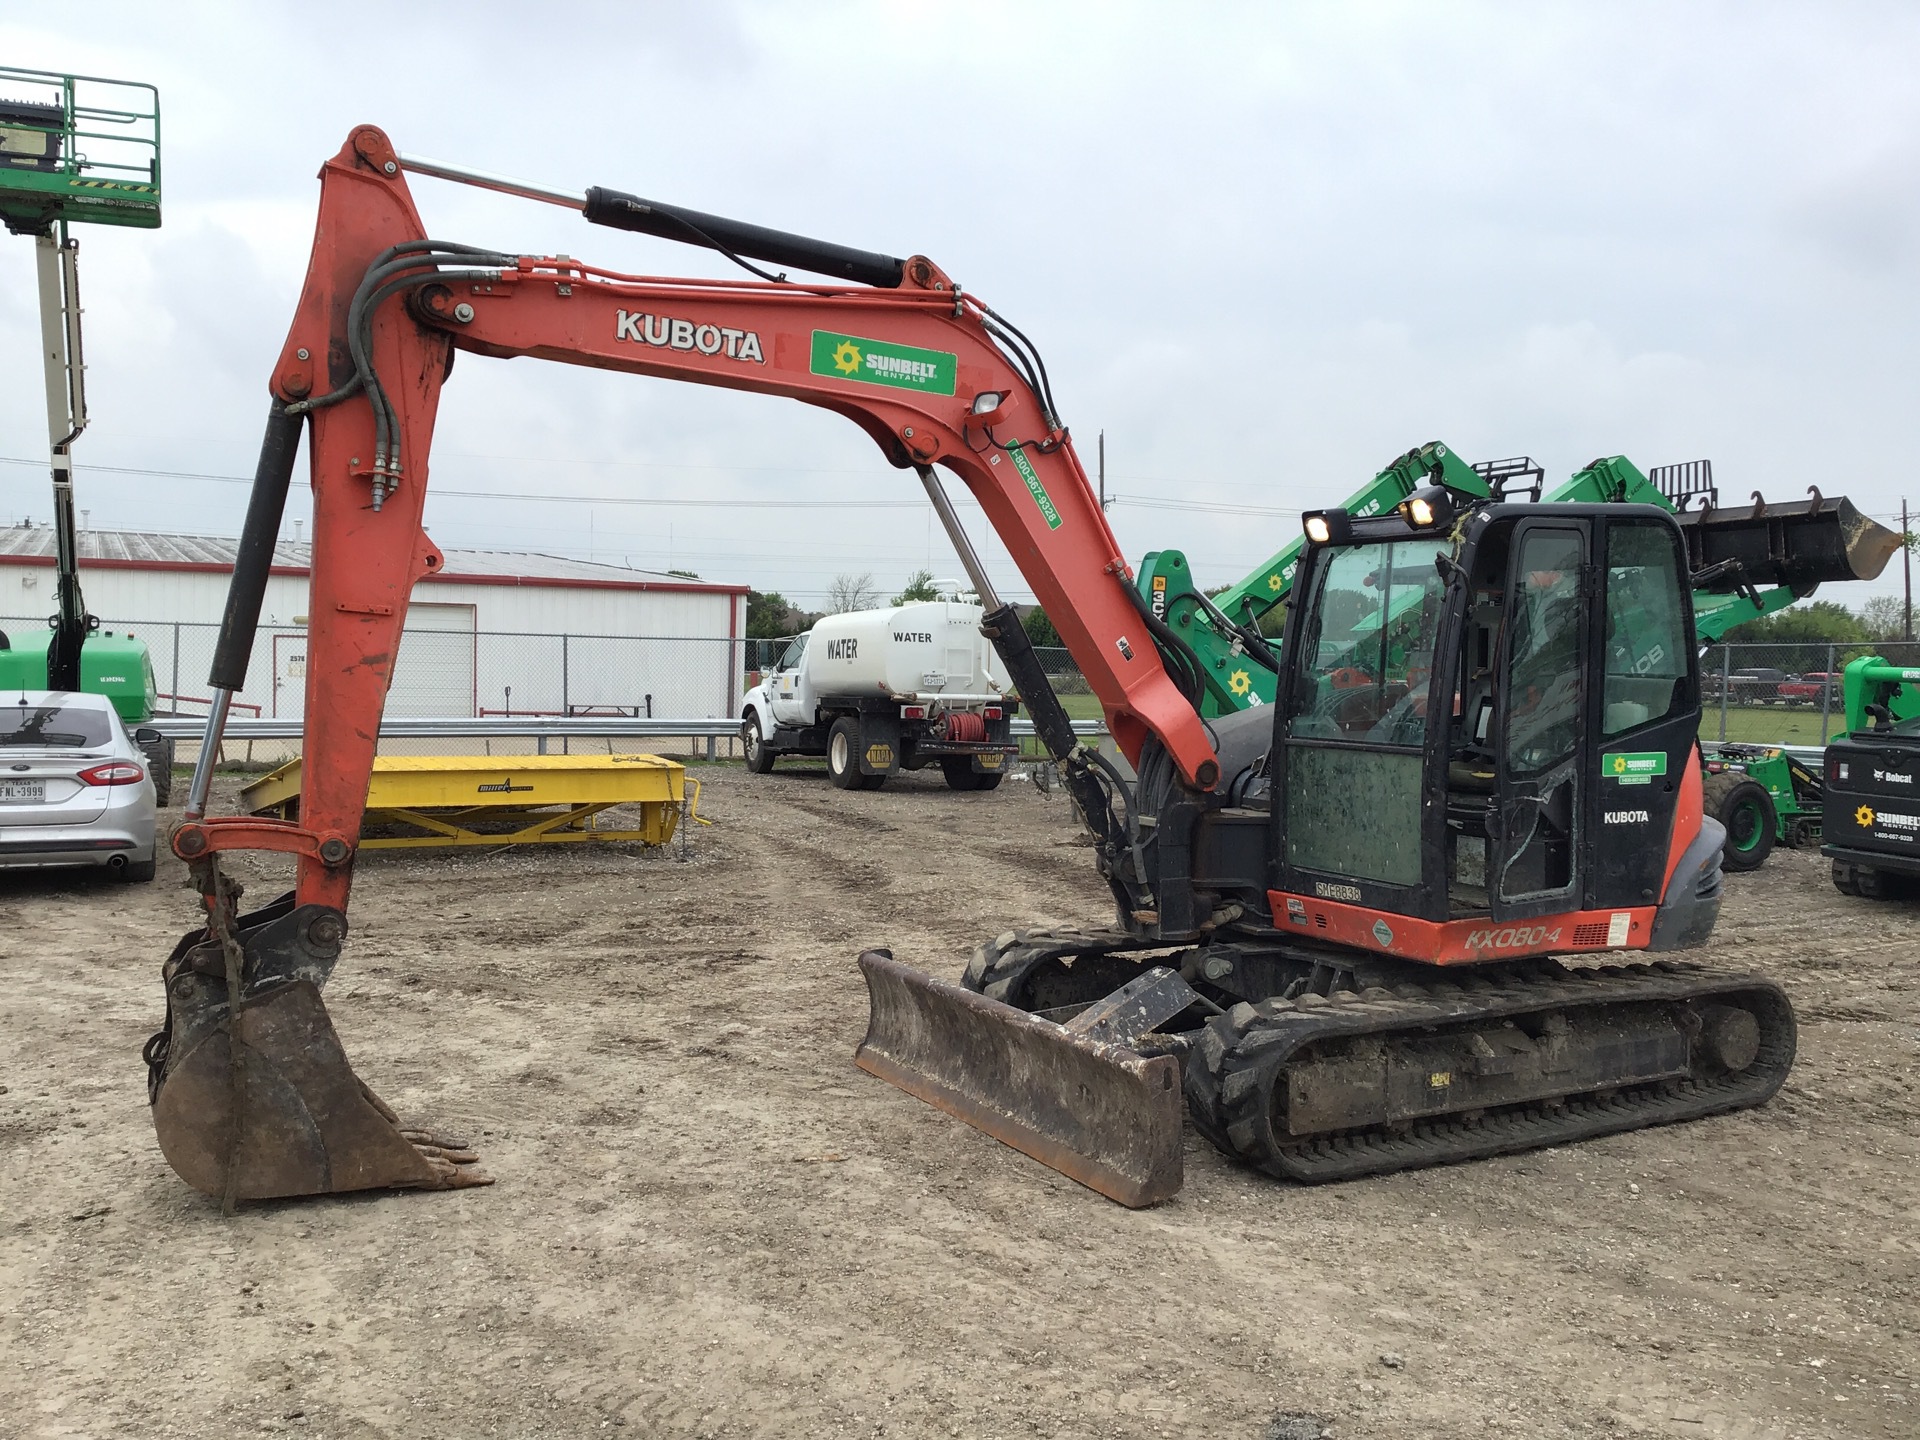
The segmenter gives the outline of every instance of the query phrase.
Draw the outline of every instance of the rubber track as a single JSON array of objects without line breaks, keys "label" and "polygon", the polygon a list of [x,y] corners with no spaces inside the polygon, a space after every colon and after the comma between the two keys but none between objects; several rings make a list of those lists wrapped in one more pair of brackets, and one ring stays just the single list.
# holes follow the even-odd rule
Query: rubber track
[{"label": "rubber track", "polygon": [[[1791,1008],[1778,986],[1763,978],[1671,962],[1561,971],[1538,979],[1509,972],[1499,981],[1480,978],[1314,998],[1308,1009],[1284,1000],[1237,1006],[1203,1031],[1189,1059],[1187,1093],[1195,1125],[1226,1152],[1268,1174],[1311,1184],[1472,1160],[1758,1106],[1775,1094],[1791,1066],[1796,1042]],[[1308,1046],[1329,1039],[1495,1022],[1525,1013],[1633,1002],[1680,1002],[1724,996],[1743,996],[1758,1009],[1762,1032],[1759,1054],[1747,1070],[1483,1111],[1473,1118],[1436,1117],[1404,1128],[1380,1128],[1297,1138],[1275,1130],[1271,1094],[1281,1070]]]},{"label": "rubber track", "polygon": [[[1763,1105],[1782,1084],[1795,1056],[1796,1033],[1790,1004],[1778,986],[1763,977],[1727,972],[1689,962],[1665,961],[1570,969],[1551,961],[1532,961],[1419,984],[1238,1004],[1198,1033],[1186,1060],[1184,1090],[1195,1129],[1225,1154],[1271,1175],[1308,1184],[1470,1161]],[[1761,1052],[1745,1071],[1482,1111],[1474,1119],[1437,1117],[1410,1125],[1303,1138],[1276,1133],[1270,1117],[1273,1084],[1286,1062],[1320,1040],[1495,1022],[1530,1012],[1630,1002],[1681,1002],[1743,992],[1760,999]],[[1011,932],[978,946],[962,982],[971,990],[1020,1006],[1026,979],[1047,959],[1165,948],[1116,930]]]}]

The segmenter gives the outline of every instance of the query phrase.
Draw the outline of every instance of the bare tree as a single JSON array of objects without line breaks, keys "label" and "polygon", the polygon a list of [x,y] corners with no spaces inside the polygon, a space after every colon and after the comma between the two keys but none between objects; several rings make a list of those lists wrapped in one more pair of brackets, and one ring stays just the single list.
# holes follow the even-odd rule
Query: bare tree
[{"label": "bare tree", "polygon": [[1902,639],[1905,633],[1907,620],[1905,603],[1900,595],[1875,595],[1866,600],[1858,609],[1857,614],[1871,639],[1881,641]]},{"label": "bare tree", "polygon": [[846,573],[837,574],[830,584],[826,596],[825,613],[834,614],[874,608],[879,604],[880,595],[871,572],[864,572],[857,575]]}]

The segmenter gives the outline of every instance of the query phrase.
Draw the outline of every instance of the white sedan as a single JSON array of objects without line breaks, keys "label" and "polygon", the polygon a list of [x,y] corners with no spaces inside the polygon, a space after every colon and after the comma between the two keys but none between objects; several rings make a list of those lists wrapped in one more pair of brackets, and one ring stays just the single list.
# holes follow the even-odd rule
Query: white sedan
[{"label": "white sedan", "polygon": [[124,881],[151,881],[156,873],[156,798],[147,760],[106,697],[91,694],[40,690],[0,690],[0,868],[102,867]]}]

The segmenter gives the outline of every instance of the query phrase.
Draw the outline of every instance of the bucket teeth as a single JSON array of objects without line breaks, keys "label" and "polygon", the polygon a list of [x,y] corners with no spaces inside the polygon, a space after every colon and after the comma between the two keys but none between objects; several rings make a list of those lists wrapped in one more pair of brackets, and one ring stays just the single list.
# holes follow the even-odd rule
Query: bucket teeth
[{"label": "bucket teeth", "polygon": [[185,937],[165,967],[169,1024],[148,1046],[153,1117],[161,1149],[176,1172],[194,1188],[223,1199],[260,1199],[386,1188],[454,1189],[491,1182],[463,1141],[400,1125],[393,1113],[354,1073],[321,999],[319,987],[331,969],[346,929],[335,910],[279,902],[238,922],[244,957],[238,1013],[230,1007],[220,946],[201,931]]}]

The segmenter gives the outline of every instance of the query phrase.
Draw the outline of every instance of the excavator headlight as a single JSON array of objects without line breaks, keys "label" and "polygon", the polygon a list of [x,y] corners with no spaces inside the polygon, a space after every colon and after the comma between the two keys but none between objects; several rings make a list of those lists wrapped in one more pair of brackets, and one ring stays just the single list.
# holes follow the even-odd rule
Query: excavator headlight
[{"label": "excavator headlight", "polygon": [[1352,537],[1352,523],[1350,514],[1343,508],[1324,511],[1308,512],[1303,517],[1303,529],[1308,540],[1315,544],[1349,543]]},{"label": "excavator headlight", "polygon": [[1431,528],[1451,523],[1455,513],[1451,495],[1444,487],[1432,486],[1417,491],[1400,504],[1397,508],[1403,519],[1416,528]]},{"label": "excavator headlight", "polygon": [[1006,392],[985,391],[976,395],[970,405],[970,412],[973,420],[987,429],[992,429],[1006,422],[1015,407],[1014,397]]}]

